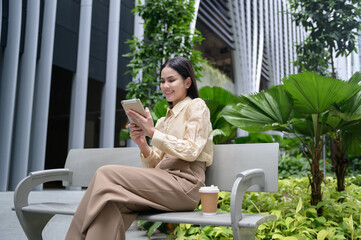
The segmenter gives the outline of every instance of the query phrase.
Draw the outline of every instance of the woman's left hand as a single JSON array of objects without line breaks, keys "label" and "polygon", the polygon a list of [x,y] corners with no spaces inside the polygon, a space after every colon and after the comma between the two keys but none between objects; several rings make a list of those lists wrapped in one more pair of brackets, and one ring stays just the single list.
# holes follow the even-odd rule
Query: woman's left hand
[{"label": "woman's left hand", "polygon": [[146,116],[143,116],[135,111],[131,110],[128,110],[127,113],[128,117],[132,120],[133,123],[142,129],[145,135],[151,138],[152,138],[155,130],[153,120],[151,116],[150,112],[148,108],[145,108]]}]

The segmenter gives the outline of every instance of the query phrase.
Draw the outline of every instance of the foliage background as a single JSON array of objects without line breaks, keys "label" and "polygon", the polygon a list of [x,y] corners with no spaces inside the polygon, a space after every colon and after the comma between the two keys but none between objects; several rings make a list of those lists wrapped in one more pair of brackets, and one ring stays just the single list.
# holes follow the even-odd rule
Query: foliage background
[{"label": "foliage background", "polygon": [[[260,226],[255,239],[282,239],[289,240],[312,239],[322,240],[327,239],[361,239],[361,222],[360,218],[361,206],[361,187],[352,184],[348,178],[348,186],[344,192],[335,192],[336,183],[333,178],[327,178],[324,187],[324,200],[316,206],[310,206],[310,190],[308,186],[308,179],[305,177],[300,178],[290,177],[286,179],[279,180],[279,193],[247,193],[244,198],[243,203],[243,211],[246,213],[260,213],[273,214],[277,216],[277,220],[266,223]],[[224,240],[233,238],[231,228],[225,227],[199,226],[185,224],[181,224],[175,228],[176,239],[217,239]],[[219,211],[229,211],[230,197],[230,192],[221,192],[219,200]],[[322,216],[318,216],[317,209],[323,205],[324,211]]]},{"label": "foliage background", "polygon": [[358,34],[357,30],[361,30],[361,23],[359,19],[361,12],[361,2],[358,0],[311,0],[289,0],[290,4],[290,13],[297,25],[302,25],[309,35],[305,41],[296,45],[297,53],[297,61],[295,62],[298,66],[300,71],[311,71],[316,72],[324,76],[330,75],[336,79],[336,70],[334,64],[334,57],[343,56],[348,56],[351,52],[356,51],[357,39]]},{"label": "foliage background", "polygon": [[133,13],[138,15],[144,20],[144,39],[139,39],[133,35],[133,39],[127,41],[130,46],[131,51],[123,56],[130,58],[128,74],[130,72],[135,80],[129,83],[126,88],[127,92],[127,98],[139,98],[145,106],[152,106],[163,98],[162,92],[159,88],[159,83],[160,69],[165,60],[171,57],[180,56],[188,58],[191,62],[194,68],[196,76],[199,80],[202,60],[201,53],[193,48],[195,43],[201,43],[202,38],[200,32],[196,30],[192,33],[189,27],[194,18],[194,0],[185,1],[183,0],[169,0],[165,1],[151,0],[147,0],[143,6],[139,0],[137,7],[133,8]]}]

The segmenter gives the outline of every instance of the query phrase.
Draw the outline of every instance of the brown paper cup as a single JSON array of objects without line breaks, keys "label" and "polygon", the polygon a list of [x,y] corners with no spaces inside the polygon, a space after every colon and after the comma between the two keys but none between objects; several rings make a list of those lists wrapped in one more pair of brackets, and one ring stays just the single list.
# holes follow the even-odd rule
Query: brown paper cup
[{"label": "brown paper cup", "polygon": [[202,207],[202,211],[203,215],[215,215],[217,211],[217,207],[218,195],[219,190],[217,186],[212,186],[214,185],[207,187],[201,187],[199,191],[200,193]]}]

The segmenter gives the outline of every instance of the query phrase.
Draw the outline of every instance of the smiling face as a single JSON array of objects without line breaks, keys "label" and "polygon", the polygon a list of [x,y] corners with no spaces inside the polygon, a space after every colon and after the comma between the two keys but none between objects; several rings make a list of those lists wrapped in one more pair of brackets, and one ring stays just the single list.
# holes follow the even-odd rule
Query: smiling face
[{"label": "smiling face", "polygon": [[168,102],[172,102],[173,106],[183,99],[187,96],[187,90],[191,85],[191,80],[188,76],[188,78],[184,80],[180,74],[176,71],[173,69],[169,67],[164,67],[162,71],[161,72],[161,83],[160,85],[161,89],[165,96]]}]

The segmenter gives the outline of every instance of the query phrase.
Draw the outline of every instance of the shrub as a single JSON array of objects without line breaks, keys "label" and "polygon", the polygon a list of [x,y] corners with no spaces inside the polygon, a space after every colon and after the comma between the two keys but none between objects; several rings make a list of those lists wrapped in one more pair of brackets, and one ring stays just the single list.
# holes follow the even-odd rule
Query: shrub
[{"label": "shrub", "polygon": [[283,178],[292,177],[290,176],[297,177],[303,177],[308,175],[309,174],[309,170],[310,168],[306,158],[301,154],[300,154],[296,156],[290,156],[289,154],[285,154],[280,158],[278,167],[279,173],[279,177]]},{"label": "shrub", "polygon": [[[360,216],[361,208],[361,188],[355,185],[350,183],[351,179],[347,179],[349,185],[344,192],[340,192],[334,191],[336,184],[335,178],[327,178],[324,187],[323,200],[316,206],[310,205],[310,192],[308,179],[305,177],[301,178],[295,178],[283,179],[279,181],[279,193],[247,193],[244,198],[243,205],[243,213],[260,213],[273,214],[277,216],[277,220],[262,224],[259,228],[257,234],[256,239],[285,239],[289,240],[308,239],[327,240],[346,239],[361,239],[361,220]],[[232,230],[228,227],[198,226],[187,224],[180,224],[175,229],[174,233],[177,239],[232,239]],[[230,192],[221,192],[219,196],[219,212],[229,211],[230,197]],[[323,214],[319,217],[316,210],[323,206]]]},{"label": "shrub", "polygon": [[[281,178],[296,177],[304,177],[310,175],[310,169],[309,164],[307,160],[303,155],[304,154],[298,154],[297,156],[293,156],[288,154],[281,156],[278,167],[279,171],[279,177]],[[328,159],[326,161],[326,176],[333,176],[332,169],[332,165]],[[324,163],[320,164],[320,168],[323,172],[323,164]]]}]

